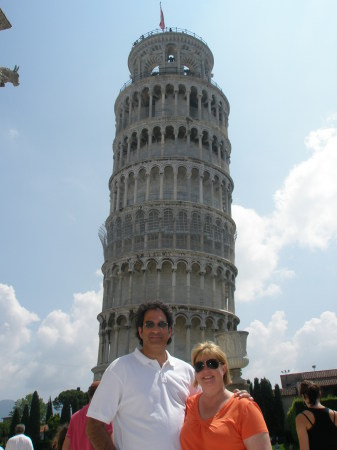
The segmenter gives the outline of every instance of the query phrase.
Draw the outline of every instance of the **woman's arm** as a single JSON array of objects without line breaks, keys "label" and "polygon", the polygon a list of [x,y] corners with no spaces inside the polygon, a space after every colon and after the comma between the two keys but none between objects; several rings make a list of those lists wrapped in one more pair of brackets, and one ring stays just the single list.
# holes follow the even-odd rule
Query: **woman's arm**
[{"label": "woman's arm", "polygon": [[62,450],[70,450],[71,446],[70,445],[70,441],[69,437],[66,436],[63,443]]},{"label": "woman's arm", "polygon": [[244,440],[243,442],[247,450],[272,450],[269,434],[265,432],[264,433],[260,433],[252,436]]},{"label": "woman's arm", "polygon": [[306,424],[307,421],[303,415],[304,414],[298,414],[296,418],[296,428],[300,446],[300,450],[310,450],[309,447],[309,441],[307,429]]},{"label": "woman's arm", "polygon": [[329,413],[331,420],[336,427],[337,427],[337,412],[333,410],[329,409]]}]

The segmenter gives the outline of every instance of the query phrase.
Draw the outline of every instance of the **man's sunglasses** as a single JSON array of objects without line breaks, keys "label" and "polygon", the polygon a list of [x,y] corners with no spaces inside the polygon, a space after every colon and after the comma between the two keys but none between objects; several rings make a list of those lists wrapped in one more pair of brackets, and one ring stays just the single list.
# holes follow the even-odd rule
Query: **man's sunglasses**
[{"label": "man's sunglasses", "polygon": [[[144,324],[145,327],[149,329],[153,329],[156,325],[153,321],[145,321]],[[160,321],[157,323],[157,327],[161,329],[165,329],[168,325],[168,323],[164,321]]]},{"label": "man's sunglasses", "polygon": [[205,365],[210,369],[214,370],[218,369],[218,368],[220,364],[224,364],[222,362],[215,359],[209,359],[204,362],[204,361],[195,362],[193,367],[194,367],[195,372],[198,373],[202,371],[204,369]]}]

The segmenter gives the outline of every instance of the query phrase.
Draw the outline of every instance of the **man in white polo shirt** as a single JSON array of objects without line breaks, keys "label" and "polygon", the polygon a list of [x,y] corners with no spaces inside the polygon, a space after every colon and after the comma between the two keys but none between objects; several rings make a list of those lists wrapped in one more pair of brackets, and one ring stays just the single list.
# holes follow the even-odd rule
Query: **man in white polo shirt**
[{"label": "man in white polo shirt", "polygon": [[[107,449],[128,450],[142,449],[153,450],[180,450],[179,436],[185,415],[185,404],[188,396],[197,392],[193,386],[194,372],[192,366],[181,360],[172,356],[167,352],[166,347],[171,341],[173,319],[171,311],[166,304],[157,301],[140,305],[136,315],[137,335],[142,346],[141,350],[137,349],[132,353],[121,357],[112,362],[106,370],[90,404],[88,412],[87,434],[95,449]],[[113,421],[113,445],[110,437],[103,426]]]}]

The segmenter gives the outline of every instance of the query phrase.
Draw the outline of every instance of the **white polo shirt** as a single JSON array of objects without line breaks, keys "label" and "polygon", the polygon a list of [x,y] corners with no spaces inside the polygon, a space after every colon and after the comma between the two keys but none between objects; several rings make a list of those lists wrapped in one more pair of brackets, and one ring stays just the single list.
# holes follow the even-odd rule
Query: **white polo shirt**
[{"label": "white polo shirt", "polygon": [[33,450],[33,445],[31,439],[27,436],[23,434],[17,434],[8,440],[6,446],[6,450]]},{"label": "white polo shirt", "polygon": [[194,372],[192,366],[183,361],[171,356],[167,351],[167,359],[161,368],[157,360],[148,359],[137,348],[133,353],[121,357],[112,362],[106,370],[90,404],[87,416],[108,423],[113,422],[114,445],[119,450],[159,450],[180,450],[179,435],[185,416],[185,404],[188,396],[197,392],[193,386]]}]

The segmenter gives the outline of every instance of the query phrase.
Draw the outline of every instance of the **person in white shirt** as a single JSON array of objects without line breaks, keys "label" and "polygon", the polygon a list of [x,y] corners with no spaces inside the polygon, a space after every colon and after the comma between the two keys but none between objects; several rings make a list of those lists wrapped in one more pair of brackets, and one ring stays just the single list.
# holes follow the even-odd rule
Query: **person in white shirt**
[{"label": "person in white shirt", "polygon": [[[161,302],[156,301],[140,305],[136,314],[137,337],[140,339],[141,349],[136,349],[133,353],[121,357],[112,362],[106,370],[89,406],[88,413],[87,434],[92,444],[95,449],[107,449],[130,450],[140,449],[155,450],[180,450],[179,435],[185,416],[185,404],[188,396],[197,392],[193,386],[194,374],[192,366],[182,360],[173,357],[167,352],[166,347],[171,341],[173,318],[171,311],[167,305]],[[105,431],[105,425],[113,421],[113,444],[109,435]]]},{"label": "person in white shirt", "polygon": [[15,436],[14,436],[8,440],[5,449],[8,450],[34,450],[32,442],[30,438],[24,434],[25,430],[25,425],[23,424],[18,424],[15,428]]}]

